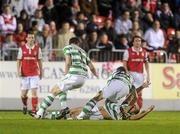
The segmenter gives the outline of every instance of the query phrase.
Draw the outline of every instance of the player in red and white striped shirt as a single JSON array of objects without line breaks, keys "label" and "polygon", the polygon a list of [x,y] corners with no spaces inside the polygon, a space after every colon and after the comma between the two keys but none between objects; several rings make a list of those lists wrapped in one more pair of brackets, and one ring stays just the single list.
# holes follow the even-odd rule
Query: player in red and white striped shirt
[{"label": "player in red and white striped shirt", "polygon": [[42,53],[40,48],[38,44],[35,43],[35,39],[34,34],[28,34],[26,39],[27,41],[27,43],[23,44],[19,49],[17,60],[17,68],[18,74],[21,78],[21,97],[23,105],[23,113],[26,114],[27,112],[27,102],[28,98],[27,94],[30,89],[32,92],[32,111],[35,113],[38,102],[37,91],[39,84],[38,85],[39,79],[43,78],[42,77]]}]

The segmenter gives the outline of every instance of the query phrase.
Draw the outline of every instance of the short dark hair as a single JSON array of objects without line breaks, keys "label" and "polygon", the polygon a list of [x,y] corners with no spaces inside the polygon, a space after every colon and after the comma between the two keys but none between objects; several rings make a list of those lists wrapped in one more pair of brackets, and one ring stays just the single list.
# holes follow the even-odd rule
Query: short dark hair
[{"label": "short dark hair", "polygon": [[74,44],[78,45],[80,43],[80,39],[76,37],[72,37],[69,41],[69,44]]},{"label": "short dark hair", "polygon": [[135,35],[134,37],[133,35],[132,42],[134,42],[135,38],[137,38],[141,39],[141,42],[143,40],[141,36]]}]

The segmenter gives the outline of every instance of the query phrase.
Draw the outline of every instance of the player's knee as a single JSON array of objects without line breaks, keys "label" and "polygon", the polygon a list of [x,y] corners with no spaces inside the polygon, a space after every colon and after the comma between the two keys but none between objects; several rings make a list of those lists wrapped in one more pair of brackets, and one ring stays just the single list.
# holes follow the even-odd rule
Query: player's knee
[{"label": "player's knee", "polygon": [[61,91],[61,89],[56,85],[52,88],[51,93],[55,96],[57,96]]},{"label": "player's knee", "polygon": [[99,101],[103,99],[102,92],[101,90],[99,93],[98,91],[98,94],[93,98],[95,101]]}]

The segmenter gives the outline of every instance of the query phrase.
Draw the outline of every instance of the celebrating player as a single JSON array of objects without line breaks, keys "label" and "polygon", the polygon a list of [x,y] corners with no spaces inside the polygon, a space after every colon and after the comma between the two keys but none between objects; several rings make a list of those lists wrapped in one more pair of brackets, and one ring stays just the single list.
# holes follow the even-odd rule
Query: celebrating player
[{"label": "celebrating player", "polygon": [[38,102],[37,92],[39,79],[40,78],[42,77],[42,60],[41,62],[42,56],[41,50],[40,48],[35,42],[34,34],[29,33],[27,36],[26,41],[27,39],[27,43],[22,45],[19,49],[17,60],[17,71],[20,78],[21,76],[21,97],[23,105],[23,113],[26,114],[27,112],[27,102],[28,98],[27,93],[28,95],[28,90],[31,90],[32,94],[32,112],[36,112],[36,109]]},{"label": "celebrating player", "polygon": [[36,114],[32,115],[36,118],[40,118],[42,117],[44,112],[52,103],[53,102],[55,97],[58,96],[60,100],[62,108],[62,113],[64,112],[68,109],[66,103],[66,91],[71,90],[76,88],[80,88],[84,84],[85,80],[87,77],[88,69],[87,71],[87,66],[88,66],[93,74],[97,77],[99,77],[98,76],[94,67],[94,66],[87,55],[84,50],[79,47],[80,43],[79,39],[75,37],[74,37],[70,39],[69,44],[71,44],[65,47],[64,46],[65,63],[65,76],[60,83],[57,83],[52,89],[50,94],[44,99],[40,105],[39,109]]}]

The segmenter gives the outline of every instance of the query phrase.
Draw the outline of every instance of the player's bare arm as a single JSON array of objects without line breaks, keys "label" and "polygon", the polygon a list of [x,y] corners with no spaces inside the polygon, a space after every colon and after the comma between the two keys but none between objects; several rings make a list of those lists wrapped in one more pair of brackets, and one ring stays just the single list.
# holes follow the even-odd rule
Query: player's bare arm
[{"label": "player's bare arm", "polygon": [[149,63],[147,62],[145,62],[145,67],[147,75],[146,81],[149,83],[150,83],[150,79],[149,68]]},{"label": "player's bare arm", "polygon": [[19,77],[21,77],[22,76],[21,71],[21,60],[17,60],[17,72]]},{"label": "player's bare arm", "polygon": [[125,68],[126,72],[128,72],[127,63],[128,62],[124,60],[123,63],[123,67]]},{"label": "player's bare arm", "polygon": [[71,57],[66,55],[65,58],[65,76],[67,74],[71,65],[71,61],[72,63],[71,58]]},{"label": "player's bare arm", "polygon": [[98,75],[94,66],[91,61],[88,65],[90,69],[90,70],[98,79]]},{"label": "player's bare arm", "polygon": [[42,60],[40,59],[39,58],[38,63],[40,71],[40,72],[39,76],[41,80],[42,78]]}]

